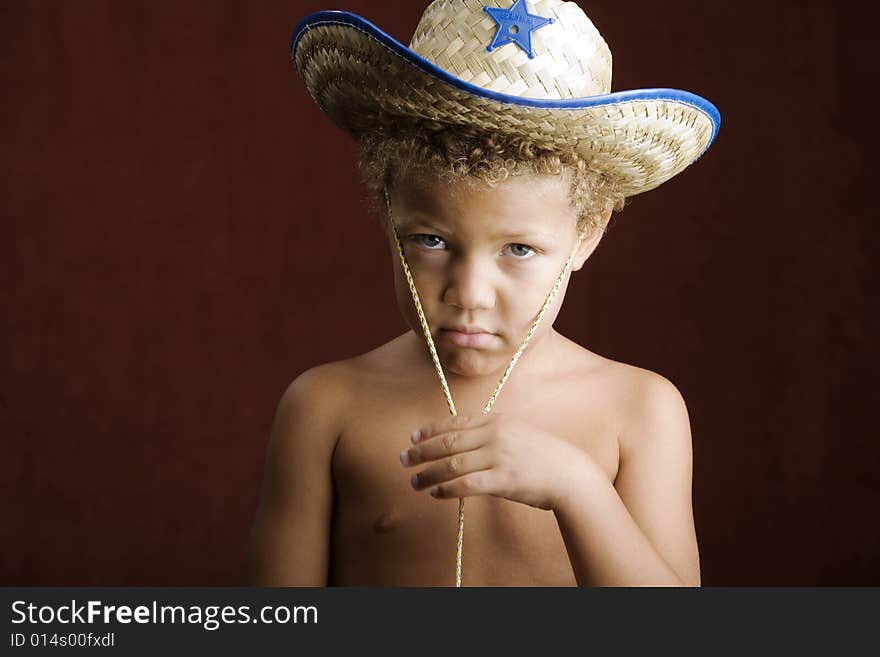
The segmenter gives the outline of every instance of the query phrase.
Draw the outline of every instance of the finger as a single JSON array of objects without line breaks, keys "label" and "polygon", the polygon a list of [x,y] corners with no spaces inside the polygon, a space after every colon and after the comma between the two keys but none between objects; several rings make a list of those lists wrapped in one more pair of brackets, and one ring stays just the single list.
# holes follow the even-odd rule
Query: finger
[{"label": "finger", "polygon": [[412,447],[403,450],[400,455],[401,462],[406,466],[416,465],[432,461],[459,453],[476,449],[484,445],[487,439],[486,432],[472,428],[467,429],[450,431],[418,443]]},{"label": "finger", "polygon": [[485,450],[477,450],[454,455],[434,464],[412,476],[411,481],[413,488],[419,490],[458,478],[465,475],[490,468],[494,465],[491,455]]},{"label": "finger", "polygon": [[418,438],[412,442],[420,442],[445,432],[464,428],[481,426],[490,421],[489,415],[482,413],[476,416],[464,415],[460,414],[448,417],[420,428],[413,432],[413,434],[418,434]]},{"label": "finger", "polygon": [[439,499],[450,498],[459,498],[480,495],[486,495],[493,494],[492,477],[493,470],[482,470],[464,475],[456,479],[446,482],[438,484],[430,489],[430,494],[434,497]]}]

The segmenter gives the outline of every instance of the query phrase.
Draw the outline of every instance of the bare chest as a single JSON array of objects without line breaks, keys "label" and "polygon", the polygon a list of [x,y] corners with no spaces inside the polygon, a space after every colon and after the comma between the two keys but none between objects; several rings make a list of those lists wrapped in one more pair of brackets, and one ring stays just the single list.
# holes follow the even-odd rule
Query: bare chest
[{"label": "bare chest", "polygon": [[[425,490],[415,491],[408,481],[414,470],[400,465],[399,452],[410,445],[409,434],[413,428],[450,416],[440,389],[421,393],[379,386],[360,395],[336,446],[333,459],[334,509],[331,542],[331,585],[453,586],[458,526],[458,500],[433,499]],[[492,496],[473,496],[465,499],[465,525],[462,556],[463,586],[575,586],[575,581],[554,513]],[[584,399],[585,390],[559,384],[558,389],[531,395],[500,396],[493,410],[515,416],[519,413],[530,425],[569,441],[591,455],[613,481],[618,470],[617,417],[602,399]],[[455,399],[458,413],[478,414],[485,399]]]}]

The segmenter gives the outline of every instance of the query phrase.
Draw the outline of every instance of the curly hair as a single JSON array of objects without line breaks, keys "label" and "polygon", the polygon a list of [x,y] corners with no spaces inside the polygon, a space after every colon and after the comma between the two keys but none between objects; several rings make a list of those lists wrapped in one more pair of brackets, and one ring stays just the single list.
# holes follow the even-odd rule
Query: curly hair
[{"label": "curly hair", "polygon": [[450,126],[426,121],[415,127],[400,129],[393,126],[360,136],[358,166],[362,182],[366,189],[370,208],[380,216],[385,217],[384,188],[392,189],[396,181],[406,174],[433,176],[445,183],[494,186],[510,177],[519,175],[562,176],[568,180],[568,196],[577,219],[577,229],[598,230],[605,232],[608,224],[606,217],[610,211],[621,211],[627,200],[612,180],[604,175],[593,163],[583,159],[571,150],[539,147],[526,138],[474,132],[460,126]]}]

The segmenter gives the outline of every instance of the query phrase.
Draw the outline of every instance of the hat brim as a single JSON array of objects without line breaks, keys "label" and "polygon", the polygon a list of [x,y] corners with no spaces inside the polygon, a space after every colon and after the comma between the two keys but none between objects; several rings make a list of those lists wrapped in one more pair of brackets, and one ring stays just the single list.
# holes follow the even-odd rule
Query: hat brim
[{"label": "hat brim", "polygon": [[606,174],[614,177],[627,197],[656,188],[697,160],[713,142],[720,126],[720,113],[711,102],[691,92],[664,88],[632,90],[574,99],[541,99],[502,94],[460,79],[431,63],[359,15],[343,11],[322,11],[306,16],[293,31],[290,48],[291,59],[315,102],[339,127],[357,137],[398,118],[404,120],[420,119],[527,137],[542,147],[570,149],[598,164]]}]

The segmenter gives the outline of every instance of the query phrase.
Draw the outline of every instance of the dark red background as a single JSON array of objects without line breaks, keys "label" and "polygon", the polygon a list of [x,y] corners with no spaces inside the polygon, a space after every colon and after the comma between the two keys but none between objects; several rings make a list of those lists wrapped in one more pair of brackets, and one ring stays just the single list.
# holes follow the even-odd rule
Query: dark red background
[{"label": "dark red background", "polygon": [[[6,585],[215,585],[242,583],[242,559],[259,492],[266,441],[277,401],[289,382],[310,366],[364,352],[406,330],[393,298],[389,252],[375,224],[366,216],[354,173],[353,146],[314,106],[288,60],[290,30],[305,13],[324,8],[350,9],[407,43],[425,5],[417,2],[82,1],[0,3],[2,186],[0,373],[0,433],[3,443],[0,579]],[[632,200],[583,271],[575,276],[557,325],[559,331],[603,355],[657,371],[675,382],[689,403],[694,437],[694,497],[704,585],[880,585],[878,400],[875,371],[876,297],[869,297],[870,240],[877,215],[867,198],[875,117],[868,63],[874,60],[875,18],[831,2],[601,2],[583,3],[616,57],[613,89],[668,86],[692,90],[714,101],[724,117],[718,140],[701,161],[659,189]]]}]

